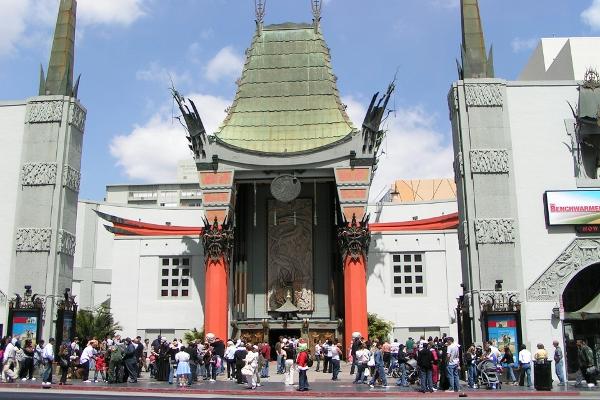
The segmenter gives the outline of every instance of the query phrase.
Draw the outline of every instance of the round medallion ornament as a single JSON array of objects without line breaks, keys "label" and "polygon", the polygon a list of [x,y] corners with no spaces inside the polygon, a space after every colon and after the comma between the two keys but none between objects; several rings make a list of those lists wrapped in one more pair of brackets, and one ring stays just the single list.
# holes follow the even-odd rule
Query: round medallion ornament
[{"label": "round medallion ornament", "polygon": [[290,202],[298,197],[300,193],[301,189],[301,184],[298,178],[291,175],[281,175],[274,179],[271,184],[271,193],[274,198],[282,202]]}]

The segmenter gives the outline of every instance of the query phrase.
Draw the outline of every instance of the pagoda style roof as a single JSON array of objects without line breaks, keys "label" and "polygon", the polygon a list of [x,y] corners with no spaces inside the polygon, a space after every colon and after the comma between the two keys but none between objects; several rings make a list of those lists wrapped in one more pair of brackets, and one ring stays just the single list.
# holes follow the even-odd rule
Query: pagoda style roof
[{"label": "pagoda style roof", "polygon": [[215,134],[216,141],[223,145],[252,152],[286,154],[310,152],[340,142],[358,132],[352,124],[340,99],[335,77],[332,72],[329,50],[319,29],[312,24],[287,23],[262,27],[256,31],[250,48],[246,53],[246,60],[235,98],[226,118]]}]

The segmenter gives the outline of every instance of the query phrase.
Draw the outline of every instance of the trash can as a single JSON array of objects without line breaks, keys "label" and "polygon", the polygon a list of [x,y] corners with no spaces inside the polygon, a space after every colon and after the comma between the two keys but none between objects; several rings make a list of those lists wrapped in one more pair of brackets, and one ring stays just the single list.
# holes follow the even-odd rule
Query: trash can
[{"label": "trash can", "polygon": [[547,360],[546,361],[534,362],[534,386],[536,390],[541,391],[548,391],[552,390],[553,385],[552,374],[552,362]]}]

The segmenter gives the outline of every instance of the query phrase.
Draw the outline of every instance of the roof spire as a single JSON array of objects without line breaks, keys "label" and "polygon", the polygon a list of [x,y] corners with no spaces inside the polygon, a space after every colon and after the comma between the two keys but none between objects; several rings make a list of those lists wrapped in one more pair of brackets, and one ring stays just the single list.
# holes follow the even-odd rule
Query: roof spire
[{"label": "roof spire", "polygon": [[311,3],[313,15],[313,23],[315,30],[315,32],[318,32],[320,24],[321,17],[322,1],[318,0],[311,0]]},{"label": "roof spire", "polygon": [[462,45],[461,49],[462,65],[459,64],[459,75],[461,79],[476,78],[494,78],[493,55],[493,51],[491,47],[487,56],[484,37],[482,26],[478,0],[461,0],[462,36]]},{"label": "roof spire", "polygon": [[60,95],[77,97],[77,90],[78,84],[73,85],[74,50],[77,0],[60,0],[59,10],[54,35],[47,75],[44,79],[43,67],[41,70],[39,95]]},{"label": "roof spire", "polygon": [[266,0],[255,0],[255,6],[256,20],[255,20],[257,27],[258,34],[259,36],[262,32],[263,25],[264,21],[264,17],[266,10]]}]

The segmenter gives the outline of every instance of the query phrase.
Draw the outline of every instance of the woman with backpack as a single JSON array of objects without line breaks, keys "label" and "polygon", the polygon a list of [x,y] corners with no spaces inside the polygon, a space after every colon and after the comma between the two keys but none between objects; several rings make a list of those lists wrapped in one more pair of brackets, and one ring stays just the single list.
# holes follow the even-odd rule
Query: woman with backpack
[{"label": "woman with backpack", "polygon": [[298,347],[299,352],[296,359],[296,363],[298,367],[299,373],[299,384],[298,391],[309,391],[309,386],[307,374],[307,371],[312,363],[309,352],[307,342],[301,342]]}]

